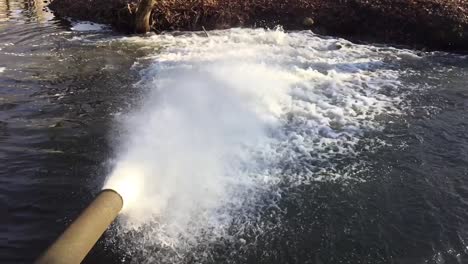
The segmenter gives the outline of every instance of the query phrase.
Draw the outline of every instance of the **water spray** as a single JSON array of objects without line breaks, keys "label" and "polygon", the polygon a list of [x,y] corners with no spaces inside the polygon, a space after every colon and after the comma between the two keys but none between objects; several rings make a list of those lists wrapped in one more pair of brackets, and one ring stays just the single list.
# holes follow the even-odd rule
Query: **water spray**
[{"label": "water spray", "polygon": [[36,264],[64,264],[81,263],[91,249],[106,230],[116,218],[123,207],[124,202],[122,196],[112,189],[106,189],[101,192],[81,214],[63,233],[45,252],[36,262]]},{"label": "water spray", "polygon": [[[357,45],[332,39],[323,39],[310,33],[287,33],[280,31],[233,29],[228,31],[210,33],[209,38],[191,34],[176,36],[165,34],[142,38],[125,38],[157,50],[152,64],[142,73],[143,77],[137,86],[148,92],[139,108],[117,119],[123,128],[119,135],[121,144],[113,162],[114,168],[103,185],[105,189],[36,263],[79,263],[120,212],[126,216],[119,229],[119,237],[138,232],[138,239],[127,239],[121,248],[151,263],[158,259],[163,263],[184,262],[186,256],[204,252],[194,257],[200,262],[212,256],[199,248],[211,248],[212,241],[244,241],[245,236],[265,232],[255,222],[262,213],[258,208],[276,208],[276,199],[282,195],[281,186],[291,183],[293,187],[329,178],[334,181],[343,175],[328,173],[342,170],[331,161],[349,154],[354,157],[358,151],[358,143],[364,132],[382,128],[376,118],[381,114],[396,113],[400,100],[380,93],[381,87],[399,87],[399,73],[383,66],[391,51],[383,53],[363,45]],[[316,166],[312,164],[326,164],[331,167]],[[336,50],[337,44],[346,48]]]}]

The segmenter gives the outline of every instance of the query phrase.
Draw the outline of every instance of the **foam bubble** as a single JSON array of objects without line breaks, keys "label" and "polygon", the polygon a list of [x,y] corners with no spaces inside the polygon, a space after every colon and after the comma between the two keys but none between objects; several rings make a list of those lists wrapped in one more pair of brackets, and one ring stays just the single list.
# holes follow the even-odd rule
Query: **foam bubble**
[{"label": "foam bubble", "polygon": [[93,31],[100,31],[104,30],[108,28],[108,26],[91,22],[85,21],[72,21],[72,25],[71,30],[74,31],[84,32]]},{"label": "foam bubble", "polygon": [[145,38],[133,37],[122,40],[145,49],[152,48],[156,51],[148,58],[154,62],[142,72],[142,78],[138,85],[147,94],[140,108],[127,115],[123,122],[126,132],[121,139],[122,145],[116,168],[108,182],[136,182],[140,184],[138,199],[126,212],[121,231],[125,235],[140,230],[139,238],[127,242],[132,254],[145,254],[145,261],[179,262],[196,247],[231,237],[227,231],[233,222],[237,223],[238,232],[232,239],[242,238],[243,226],[249,226],[251,217],[258,214],[259,204],[272,203],[280,196],[283,184],[304,184],[319,180],[332,180],[348,176],[335,172],[333,160],[336,156],[357,156],[356,146],[365,133],[383,128],[376,118],[389,113],[398,114],[399,97],[382,94],[382,89],[398,90],[399,84],[399,72],[386,62],[388,56],[408,56],[409,51],[390,49],[380,50],[372,46],[356,45],[341,39],[323,39],[309,32],[286,33],[281,30],[265,30],[234,29],[225,31],[212,32],[209,38],[196,34],[184,34],[176,36],[165,34]]}]

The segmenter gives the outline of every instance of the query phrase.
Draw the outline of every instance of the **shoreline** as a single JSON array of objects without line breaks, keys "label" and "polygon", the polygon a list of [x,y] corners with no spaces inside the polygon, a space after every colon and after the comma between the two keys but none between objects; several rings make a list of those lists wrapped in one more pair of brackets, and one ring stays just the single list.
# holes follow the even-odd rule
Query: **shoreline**
[{"label": "shoreline", "polygon": [[[375,0],[371,1],[361,0],[279,0],[275,1],[263,0],[245,1],[209,0],[188,3],[183,0],[157,0],[151,12],[150,27],[152,32],[173,31],[194,31],[222,29],[237,27],[251,27],[273,28],[279,25],[286,30],[311,30],[318,34],[339,37],[362,43],[367,42],[404,46],[422,49],[468,53],[468,1],[458,0]],[[138,0],[54,0],[49,7],[58,17],[68,17],[111,25],[118,31],[132,33],[134,16]]]}]

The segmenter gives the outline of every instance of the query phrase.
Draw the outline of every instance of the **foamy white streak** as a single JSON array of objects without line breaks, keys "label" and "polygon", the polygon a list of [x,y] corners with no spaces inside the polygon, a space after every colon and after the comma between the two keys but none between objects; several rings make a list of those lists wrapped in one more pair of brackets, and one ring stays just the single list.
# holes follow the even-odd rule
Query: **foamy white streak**
[{"label": "foamy white streak", "polygon": [[71,30],[74,31],[84,32],[95,31],[100,31],[108,29],[109,27],[105,25],[86,21],[71,21],[72,25]]},{"label": "foamy white streak", "polygon": [[[389,97],[379,92],[383,88],[396,89],[399,84],[397,71],[391,69],[384,61],[389,57],[407,56],[408,52],[389,49],[380,52],[376,47],[352,44],[343,40],[320,38],[309,32],[287,33],[280,30],[271,31],[263,30],[233,29],[211,33],[209,39],[192,33],[176,36],[166,34],[145,38],[134,37],[123,40],[146,48],[154,47],[153,64],[142,73],[142,81],[137,85],[148,93],[141,107],[126,117],[123,123],[128,133],[121,139],[122,145],[115,168],[105,187],[114,188],[123,193],[126,203],[123,233],[145,228],[138,241],[129,241],[133,250],[159,261],[175,262],[182,259],[192,248],[227,236],[227,229],[233,221],[248,219],[248,208],[266,200],[260,198],[263,194],[277,190],[277,184],[287,179],[295,185],[316,180],[334,179],[341,176],[327,172],[333,167],[332,159],[337,155],[356,155],[356,145],[365,132],[382,128],[375,118],[387,112],[398,113],[395,105],[401,99]],[[155,246],[159,248],[170,248],[176,257],[164,251],[147,251]],[[317,165],[316,160],[328,166]]]}]

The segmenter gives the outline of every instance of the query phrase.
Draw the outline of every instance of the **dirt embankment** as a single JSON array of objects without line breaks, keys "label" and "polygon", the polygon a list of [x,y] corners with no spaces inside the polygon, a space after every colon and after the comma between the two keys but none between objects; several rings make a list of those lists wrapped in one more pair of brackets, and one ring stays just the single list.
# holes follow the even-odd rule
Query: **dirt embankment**
[{"label": "dirt embankment", "polygon": [[[468,0],[157,0],[151,16],[151,29],[157,32],[165,30],[201,30],[204,26],[207,30],[234,27],[272,27],[280,24],[286,29],[310,29],[317,33],[345,37],[357,40],[409,45],[421,48],[448,50],[468,51]],[[132,32],[133,21],[137,0],[54,0],[50,7],[57,15],[110,24],[118,29]]]}]

